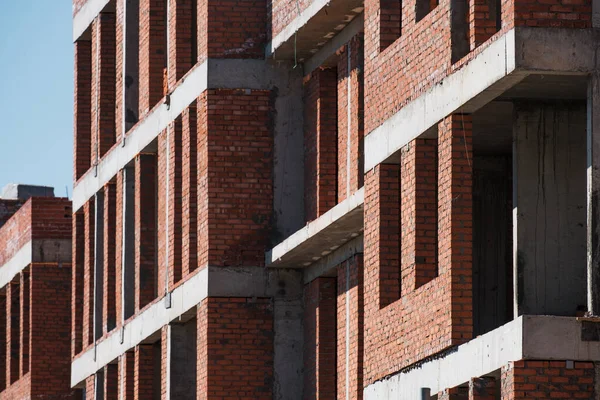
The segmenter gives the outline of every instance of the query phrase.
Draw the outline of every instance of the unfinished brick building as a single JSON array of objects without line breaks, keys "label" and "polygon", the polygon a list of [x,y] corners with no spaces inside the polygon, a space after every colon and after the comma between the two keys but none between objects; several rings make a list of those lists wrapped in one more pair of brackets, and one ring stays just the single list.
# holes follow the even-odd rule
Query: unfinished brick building
[{"label": "unfinished brick building", "polygon": [[600,359],[600,238],[600,86],[597,61],[599,6],[595,0],[78,0],[74,2],[75,108],[71,386],[85,389],[86,399],[314,399],[451,399],[594,398],[599,381],[596,364]]},{"label": "unfinished brick building", "polygon": [[40,399],[57,400],[78,398],[79,392],[70,388],[70,364],[68,354],[70,342],[71,221],[71,204],[68,199],[54,198],[53,188],[24,185],[7,185],[0,193],[0,336],[2,340],[0,347],[0,400]]}]

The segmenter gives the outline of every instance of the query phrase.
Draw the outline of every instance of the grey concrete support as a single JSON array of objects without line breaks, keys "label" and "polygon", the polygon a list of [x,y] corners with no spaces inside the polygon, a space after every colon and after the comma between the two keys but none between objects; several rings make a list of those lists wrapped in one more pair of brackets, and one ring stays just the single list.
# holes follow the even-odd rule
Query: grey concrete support
[{"label": "grey concrete support", "polygon": [[94,329],[94,339],[97,340],[101,338],[103,333],[102,321],[103,309],[103,289],[104,279],[103,274],[104,262],[103,258],[104,238],[104,192],[100,191],[95,196],[95,224],[94,247],[94,313],[93,317]]},{"label": "grey concrete support", "polygon": [[515,283],[515,315],[538,314],[573,316],[586,306],[586,191],[585,177],[586,161],[585,106],[581,103],[560,104],[536,103],[520,103],[515,105],[513,169],[513,236],[513,259]]},{"label": "grey concrete support", "polygon": [[122,246],[122,286],[121,290],[122,296],[122,314],[124,321],[134,314],[135,308],[134,294],[135,290],[135,237],[134,233],[135,227],[135,170],[133,166],[128,166],[122,170],[123,178],[123,232],[122,237],[123,241]]},{"label": "grey concrete support", "polygon": [[168,360],[170,368],[169,382],[170,394],[170,399],[191,400],[196,400],[197,370],[196,360],[197,356],[197,320],[193,319],[184,324],[170,324],[170,359]]},{"label": "grey concrete support", "polygon": [[596,316],[600,314],[600,71],[595,71],[590,77],[588,85],[587,114],[587,235],[587,307],[589,314]]},{"label": "grey concrete support", "polygon": [[127,131],[129,131],[138,120],[138,112],[139,68],[139,0],[124,0],[123,31],[124,38],[123,45],[123,104],[123,140]]}]

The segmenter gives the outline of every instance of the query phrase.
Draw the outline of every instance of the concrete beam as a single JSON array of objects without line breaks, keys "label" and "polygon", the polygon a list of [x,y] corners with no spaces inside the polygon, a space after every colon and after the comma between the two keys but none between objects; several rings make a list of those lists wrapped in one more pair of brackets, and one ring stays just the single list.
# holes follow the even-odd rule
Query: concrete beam
[{"label": "concrete beam", "polygon": [[364,249],[364,236],[360,235],[341,246],[330,254],[324,257],[307,267],[304,271],[304,284],[307,284],[316,279],[322,276],[329,276],[336,273],[335,268],[342,263],[357,254],[363,253]]},{"label": "concrete beam", "polygon": [[85,4],[81,8],[75,15],[73,18],[73,42],[77,41],[90,26],[93,21],[96,17],[104,8],[108,4],[110,0],[87,0]]},{"label": "concrete beam", "polygon": [[32,263],[72,263],[71,250],[71,240],[66,240],[34,239],[25,244],[5,263],[0,268],[0,288],[4,287],[9,283],[22,271]]},{"label": "concrete beam", "polygon": [[352,20],[344,29],[325,44],[322,48],[304,63],[304,75],[308,75],[313,71],[321,66],[343,46],[351,40],[355,36],[364,30],[364,13],[362,13]]},{"label": "concrete beam", "polygon": [[427,361],[417,366],[374,383],[364,389],[364,400],[379,399],[418,398],[422,388],[429,388],[434,393],[469,382],[470,378],[483,376],[498,370],[510,362],[523,359],[542,360],[558,360],[593,361],[600,360],[600,341],[582,341],[582,323],[575,318],[546,316],[522,316],[490,332],[478,337],[438,358]]},{"label": "concrete beam", "polygon": [[[94,374],[106,365],[112,363],[120,356],[140,343],[146,343],[156,338],[162,327],[172,322],[184,322],[195,316],[195,307],[208,297],[274,297],[275,314],[287,317],[282,321],[276,321],[275,342],[282,346],[286,351],[275,351],[283,355],[290,349],[301,348],[302,339],[301,318],[303,285],[300,271],[277,269],[268,270],[261,267],[227,268],[219,267],[205,267],[171,292],[171,308],[166,308],[163,299],[158,300],[138,315],[126,323],[121,330],[114,331],[96,343],[96,347],[81,354],[72,362],[71,375],[71,386],[76,387],[88,377]],[[291,362],[293,368],[302,373],[302,357]],[[276,361],[289,366],[290,360],[276,357]],[[282,398],[295,398],[287,395],[291,392],[283,390]],[[277,379],[290,379],[282,376]]]},{"label": "concrete beam", "polygon": [[592,71],[595,50],[592,30],[585,30],[530,28],[514,28],[492,43],[462,68],[448,76],[404,107],[365,137],[365,172],[390,158],[405,145],[431,128],[447,115],[457,112],[472,113],[516,85],[530,74],[562,74],[585,75]]},{"label": "concrete beam", "polygon": [[267,267],[288,268],[303,268],[326,256],[350,240],[360,235],[363,229],[363,218],[364,188],[361,188],[348,198],[315,220],[310,222],[303,228],[266,253],[265,258]]}]

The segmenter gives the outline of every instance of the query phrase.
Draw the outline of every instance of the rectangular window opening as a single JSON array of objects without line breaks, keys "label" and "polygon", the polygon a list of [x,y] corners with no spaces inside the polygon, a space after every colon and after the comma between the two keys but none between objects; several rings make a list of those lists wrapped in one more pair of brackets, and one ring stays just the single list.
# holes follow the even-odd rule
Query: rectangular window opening
[{"label": "rectangular window opening", "polygon": [[383,51],[389,47],[394,42],[401,37],[402,25],[402,0],[380,0],[380,51]]}]

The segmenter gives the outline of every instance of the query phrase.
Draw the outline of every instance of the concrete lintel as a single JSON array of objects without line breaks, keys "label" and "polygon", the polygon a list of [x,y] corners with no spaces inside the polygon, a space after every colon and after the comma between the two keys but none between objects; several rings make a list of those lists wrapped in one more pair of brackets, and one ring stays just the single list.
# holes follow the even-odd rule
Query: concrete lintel
[{"label": "concrete lintel", "polygon": [[72,362],[71,375],[71,387],[75,387],[88,377],[94,374],[99,370],[116,359],[130,349],[156,335],[164,325],[178,319],[206,298],[208,293],[208,269],[206,268],[197,273],[171,293],[171,308],[167,309],[163,300],[153,304],[131,320],[126,323],[122,329],[115,330],[107,337],[97,343],[96,352],[93,348],[83,353]]},{"label": "concrete lintel", "polygon": [[312,18],[325,7],[328,5],[331,0],[315,0],[293,20],[277,35],[266,45],[266,56],[271,57],[276,50],[284,43],[289,40],[292,36]]},{"label": "concrete lintel", "polygon": [[363,218],[364,188],[361,188],[348,198],[315,220],[311,222],[265,254],[267,267],[290,268],[303,268],[326,256],[351,239],[360,235],[363,229]]},{"label": "concrete lintel", "polygon": [[364,14],[361,14],[356,17],[338,34],[326,43],[320,50],[304,63],[304,74],[307,75],[325,63],[331,56],[335,54],[337,50],[350,41],[356,35],[363,31],[364,27]]},{"label": "concrete lintel", "polygon": [[208,63],[204,62],[195,66],[183,79],[170,96],[170,105],[163,103],[154,108],[143,120],[131,129],[125,141],[125,146],[114,146],[100,162],[97,168],[97,177],[90,171],[76,184],[73,190],[73,212],[75,212],[107,183],[138,154],[142,151],[174,120],[207,88],[207,73]]},{"label": "concrete lintel", "polygon": [[29,241],[20,248],[5,264],[0,267],[0,288],[4,288],[9,283],[25,268],[32,263],[32,254],[33,242]]},{"label": "concrete lintel", "polygon": [[208,296],[213,297],[272,297],[301,298],[303,290],[302,277],[301,271],[290,269],[270,269],[262,267],[209,267],[208,284]]},{"label": "concrete lintel", "polygon": [[87,0],[85,3],[73,18],[73,40],[74,42],[78,40],[88,28],[96,17],[104,8],[109,2],[109,0]]},{"label": "concrete lintel", "polygon": [[363,253],[364,249],[364,236],[362,235],[346,243],[328,255],[317,261],[304,270],[304,284],[308,284],[315,279],[322,276],[326,276],[332,273],[332,268],[334,268],[357,254]]},{"label": "concrete lintel", "polygon": [[483,376],[494,372],[511,362],[523,359],[594,361],[600,360],[600,341],[586,342],[581,339],[582,324],[576,318],[547,316],[522,316],[490,332],[478,337],[440,357],[374,383],[364,389],[364,399],[407,399],[418,398],[422,388],[429,388],[434,393],[469,382],[470,378]]}]

